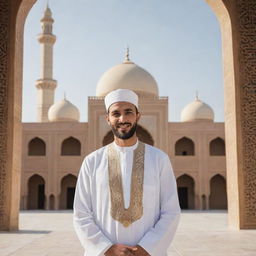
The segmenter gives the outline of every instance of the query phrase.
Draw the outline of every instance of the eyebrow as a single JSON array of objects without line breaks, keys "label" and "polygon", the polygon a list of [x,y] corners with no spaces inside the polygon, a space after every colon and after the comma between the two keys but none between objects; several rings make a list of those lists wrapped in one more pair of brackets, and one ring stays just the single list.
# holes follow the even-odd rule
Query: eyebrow
[{"label": "eyebrow", "polygon": [[[114,110],[109,113],[119,113],[121,111],[119,110]],[[128,109],[124,109],[124,111],[135,111],[131,108],[126,108]]]}]

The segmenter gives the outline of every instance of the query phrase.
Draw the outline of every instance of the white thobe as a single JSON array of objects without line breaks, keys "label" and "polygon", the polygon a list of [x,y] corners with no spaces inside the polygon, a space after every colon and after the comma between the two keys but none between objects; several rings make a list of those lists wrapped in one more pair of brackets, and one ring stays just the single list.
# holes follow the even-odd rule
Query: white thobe
[{"label": "white thobe", "polygon": [[[108,175],[108,153],[107,146],[99,149],[85,157],[80,170],[76,188],[74,203],[74,214],[73,218],[75,230],[81,243],[85,250],[84,256],[103,256],[106,251],[114,244],[118,243],[133,246],[140,245],[152,256],[166,256],[168,248],[174,236],[177,227],[180,214],[180,209],[178,201],[176,182],[168,155],[156,148],[146,144],[145,147],[144,170],[143,199],[143,216],[126,228],[119,222],[112,218],[110,211],[111,207],[111,202]],[[138,142],[130,147],[120,147],[114,144],[120,155],[120,160],[125,207],[128,208],[130,201],[130,190],[133,159],[133,152],[138,147]]]}]

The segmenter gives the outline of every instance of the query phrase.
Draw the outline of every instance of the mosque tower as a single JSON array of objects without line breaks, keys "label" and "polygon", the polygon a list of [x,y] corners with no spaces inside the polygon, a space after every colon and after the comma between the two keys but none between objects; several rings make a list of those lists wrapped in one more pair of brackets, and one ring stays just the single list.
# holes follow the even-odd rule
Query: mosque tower
[{"label": "mosque tower", "polygon": [[37,122],[48,122],[48,111],[51,106],[54,102],[54,92],[57,85],[57,81],[53,79],[53,46],[56,40],[56,36],[52,34],[52,25],[54,21],[52,17],[52,13],[47,3],[47,6],[44,12],[44,15],[41,20],[42,32],[38,36],[38,40],[41,45],[41,67],[40,76],[41,78],[36,81],[37,93]]}]

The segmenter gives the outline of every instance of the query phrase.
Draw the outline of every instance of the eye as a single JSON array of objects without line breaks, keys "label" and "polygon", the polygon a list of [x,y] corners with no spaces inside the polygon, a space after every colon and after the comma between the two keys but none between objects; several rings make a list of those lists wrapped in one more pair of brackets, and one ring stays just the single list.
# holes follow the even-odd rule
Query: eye
[{"label": "eye", "polygon": [[114,112],[113,111],[112,116],[116,117],[120,116],[120,113],[118,112]]},{"label": "eye", "polygon": [[133,114],[133,111],[131,110],[129,110],[124,113],[126,114]]}]

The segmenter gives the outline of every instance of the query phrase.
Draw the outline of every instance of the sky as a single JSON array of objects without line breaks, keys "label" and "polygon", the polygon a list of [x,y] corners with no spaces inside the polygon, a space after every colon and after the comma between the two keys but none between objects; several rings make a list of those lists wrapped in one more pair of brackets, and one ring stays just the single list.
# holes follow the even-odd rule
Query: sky
[{"label": "sky", "polygon": [[[224,98],[222,63],[220,27],[215,15],[205,0],[74,0],[49,0],[49,5],[55,21],[53,25],[53,33],[58,37],[54,46],[53,78],[57,80],[58,85],[55,91],[55,102],[60,101],[66,93],[66,98],[80,109],[80,122],[87,122],[87,96],[95,96],[97,84],[103,73],[113,66],[123,62],[127,45],[130,49],[130,59],[138,65],[147,70],[156,79],[159,89],[159,96],[169,96],[169,122],[179,122],[182,109],[195,99],[197,90],[200,99],[213,108],[216,122],[224,122],[224,115],[223,96]],[[37,36],[41,31],[40,21],[46,6],[47,0],[38,0],[29,13],[25,23],[24,42],[23,93],[22,122],[36,122],[36,92],[35,81],[40,78],[40,45],[37,40]]]}]

